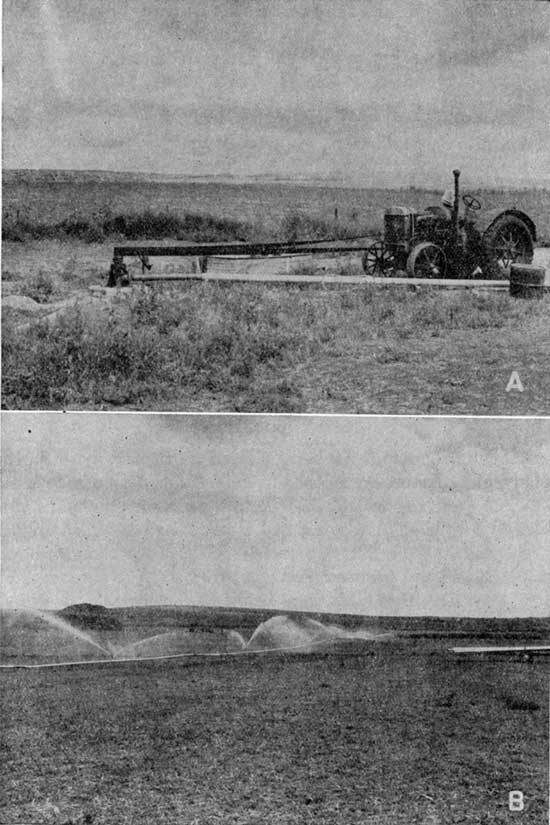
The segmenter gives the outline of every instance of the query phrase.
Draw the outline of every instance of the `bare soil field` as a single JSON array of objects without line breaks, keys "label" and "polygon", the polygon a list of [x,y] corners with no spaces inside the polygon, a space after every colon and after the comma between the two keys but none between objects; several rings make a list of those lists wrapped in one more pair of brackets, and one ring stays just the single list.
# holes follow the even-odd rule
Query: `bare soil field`
[{"label": "bare soil field", "polygon": [[[409,620],[340,617],[342,626],[375,628],[395,626],[398,636],[381,641],[338,642],[309,652],[283,653],[279,651],[214,659],[188,658],[174,661],[117,663],[44,671],[2,671],[2,822],[125,825],[157,823],[335,823],[365,825],[480,823],[515,822],[519,814],[508,811],[509,790],[523,790],[526,806],[520,821],[534,825],[543,822],[548,803],[548,665],[541,660],[528,663],[516,660],[459,660],[448,650],[453,632],[494,639],[498,634],[539,637],[548,630],[548,621],[412,620],[413,636],[400,635]],[[118,634],[160,631],[188,621],[200,638],[240,626],[249,638],[253,621],[270,613],[143,608],[109,613],[109,628],[95,626],[94,637],[103,641]],[[460,644],[473,640],[465,635]]]}]

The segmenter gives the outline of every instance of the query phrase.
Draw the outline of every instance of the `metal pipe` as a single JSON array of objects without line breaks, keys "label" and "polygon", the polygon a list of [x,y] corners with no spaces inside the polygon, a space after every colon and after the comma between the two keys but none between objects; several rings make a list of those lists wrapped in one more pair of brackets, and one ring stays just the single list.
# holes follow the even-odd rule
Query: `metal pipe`
[{"label": "metal pipe", "polygon": [[114,259],[133,256],[142,257],[158,257],[162,256],[179,257],[207,256],[226,255],[262,256],[282,254],[312,254],[335,253],[365,251],[372,245],[342,246],[330,246],[322,247],[315,245],[311,246],[279,243],[258,243],[254,244],[234,243],[214,243],[212,244],[200,244],[168,246],[147,246],[127,245],[114,247]]}]

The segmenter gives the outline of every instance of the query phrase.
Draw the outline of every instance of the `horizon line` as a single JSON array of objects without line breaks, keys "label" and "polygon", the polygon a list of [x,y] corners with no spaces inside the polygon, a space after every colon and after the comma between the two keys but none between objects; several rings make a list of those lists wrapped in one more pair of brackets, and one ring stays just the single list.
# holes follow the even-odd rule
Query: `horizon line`
[{"label": "horizon line", "polygon": [[224,605],[163,603],[149,604],[136,604],[114,605],[108,606],[101,604],[89,602],[75,602],[59,608],[41,608],[25,606],[18,607],[1,605],[0,611],[25,611],[60,612],[69,608],[88,606],[109,610],[148,609],[171,608],[202,610],[246,611],[251,612],[257,611],[268,612],[313,614],[333,616],[343,616],[370,619],[438,619],[462,621],[466,620],[487,621],[543,620],[550,621],[550,615],[516,615],[512,616],[494,615],[490,616],[445,614],[410,614],[360,613],[329,610],[320,610],[295,608]]},{"label": "horizon line", "polygon": [[[34,166],[20,167],[2,166],[2,173],[15,173],[19,172],[42,173],[98,174],[203,180],[214,179],[226,179],[243,182],[266,181],[291,184],[313,182],[331,184],[337,187],[365,189],[414,189],[439,190],[444,183],[410,181],[401,184],[395,183],[369,183],[364,180],[352,181],[338,173],[329,173],[325,175],[301,173],[277,174],[266,172],[259,173],[209,172],[186,172],[176,171],[164,172],[139,169],[120,169],[102,168]],[[533,178],[512,178],[505,181],[474,184],[478,189],[535,189],[545,191],[550,189],[550,178],[538,182]],[[392,173],[381,172],[381,177],[388,176]]]}]

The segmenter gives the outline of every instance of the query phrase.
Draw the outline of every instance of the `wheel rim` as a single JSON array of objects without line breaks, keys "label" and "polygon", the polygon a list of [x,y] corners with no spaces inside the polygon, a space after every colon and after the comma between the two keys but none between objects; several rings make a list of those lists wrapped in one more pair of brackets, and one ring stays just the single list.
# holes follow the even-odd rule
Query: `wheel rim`
[{"label": "wheel rim", "polygon": [[415,262],[415,273],[418,273],[419,277],[435,278],[444,276],[445,264],[443,252],[435,246],[429,246],[419,251],[418,255]]},{"label": "wheel rim", "polygon": [[387,271],[391,268],[393,256],[389,250],[382,244],[375,244],[366,251],[363,257],[363,265],[365,273],[370,276],[381,275],[385,275]]},{"label": "wheel rim", "polygon": [[500,231],[495,238],[492,250],[496,263],[503,269],[509,268],[511,264],[517,262],[527,261],[529,257],[530,247],[530,242],[525,233],[520,227],[512,226],[505,226]]}]

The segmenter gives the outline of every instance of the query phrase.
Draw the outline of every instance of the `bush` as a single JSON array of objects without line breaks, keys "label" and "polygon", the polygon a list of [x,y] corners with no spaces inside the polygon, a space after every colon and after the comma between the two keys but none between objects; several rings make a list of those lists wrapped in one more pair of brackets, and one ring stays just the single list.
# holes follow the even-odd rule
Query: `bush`
[{"label": "bush", "polygon": [[21,283],[20,292],[39,303],[49,303],[57,291],[56,279],[50,273],[40,270],[35,274],[30,276]]},{"label": "bush", "polygon": [[7,269],[2,268],[1,276],[1,280],[6,282],[17,281],[21,279],[21,276],[17,273]]},{"label": "bush", "polygon": [[281,222],[279,233],[281,241],[290,241],[329,238],[334,236],[334,226],[325,221],[314,218],[302,212],[294,212],[285,215]]},{"label": "bush", "polygon": [[[171,290],[148,290],[136,295],[131,304],[129,319],[122,320],[114,311],[93,319],[83,317],[77,308],[71,309],[53,325],[38,323],[23,332],[6,328],[3,353],[5,398],[10,406],[56,407],[79,403],[139,405],[171,396],[182,386],[194,391],[227,392],[237,397],[245,384],[257,380],[261,384],[267,371],[271,383],[273,365],[290,365],[309,352],[310,336],[307,326],[301,329],[283,309],[273,295],[260,302],[254,293],[235,287],[230,291],[206,284],[203,290],[185,290],[176,294]],[[289,410],[292,404],[287,398],[283,406]]]},{"label": "bush", "polygon": [[368,288],[337,290],[328,288],[270,287],[209,282],[138,289],[127,303],[85,317],[74,307],[50,326],[41,321],[23,330],[7,319],[3,337],[3,373],[4,403],[7,408],[57,408],[69,406],[112,406],[193,409],[218,409],[244,411],[299,412],[307,408],[307,394],[312,392],[307,376],[321,368],[325,377],[320,379],[328,400],[348,391],[338,376],[338,359],[355,360],[376,371],[379,366],[390,370],[393,364],[413,364],[433,336],[451,335],[453,331],[515,329],[528,318],[530,323],[545,318],[546,302],[513,302],[506,294],[479,296],[469,293],[412,292]]},{"label": "bush", "polygon": [[29,239],[42,239],[55,237],[62,232],[56,225],[51,225],[38,221],[34,221],[24,216],[15,218],[3,216],[2,225],[2,240],[7,241],[22,242]]},{"label": "bush", "polygon": [[90,243],[100,243],[110,236],[120,237],[130,240],[175,238],[201,242],[220,241],[240,241],[256,239],[258,236],[257,227],[243,222],[220,218],[207,214],[186,213],[181,217],[172,213],[156,213],[147,211],[140,213],[129,213],[112,216],[109,212],[88,217],[74,216],[53,224],[48,224],[25,217],[16,217],[4,216],[2,231],[2,240],[18,242],[54,238],[61,240],[78,240]]},{"label": "bush", "polygon": [[277,240],[286,242],[300,240],[310,240],[358,235],[361,230],[366,236],[374,233],[373,229],[361,228],[354,222],[350,225],[329,222],[300,212],[293,212],[283,216],[277,231],[269,233],[260,223],[252,223],[214,216],[210,214],[159,212],[146,211],[113,215],[109,210],[89,216],[74,215],[56,223],[49,224],[26,216],[4,214],[2,229],[2,240],[19,242],[44,239],[77,240],[89,243],[101,243],[111,236],[131,240],[150,240],[173,239],[201,242],[264,241]]},{"label": "bush", "polygon": [[66,238],[81,240],[88,243],[96,243],[105,241],[105,234],[104,227],[93,220],[81,219],[77,218],[63,221],[55,226],[55,231],[60,230]]}]

